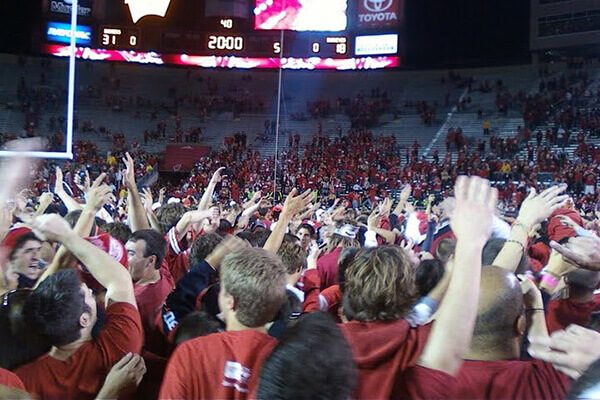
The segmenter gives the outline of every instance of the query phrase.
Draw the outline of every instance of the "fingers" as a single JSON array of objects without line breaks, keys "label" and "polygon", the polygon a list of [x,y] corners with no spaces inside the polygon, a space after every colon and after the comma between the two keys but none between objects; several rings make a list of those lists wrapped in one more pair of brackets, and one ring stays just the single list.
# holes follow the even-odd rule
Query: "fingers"
[{"label": "fingers", "polygon": [[133,356],[134,355],[130,352],[129,352],[116,363],[113,365],[113,369],[121,369],[127,365],[132,358]]},{"label": "fingers", "polygon": [[[95,188],[99,187],[105,178],[106,177],[106,173],[101,173],[94,181],[92,184],[91,188]],[[89,181],[89,175],[86,169],[86,173],[88,181]]]},{"label": "fingers", "polygon": [[455,197],[457,201],[463,201],[467,198],[468,180],[466,176],[459,176],[456,181],[454,190],[455,192]]},{"label": "fingers", "polygon": [[531,199],[536,196],[536,189],[533,187],[531,187],[528,195],[526,199],[526,200]]},{"label": "fingers", "polygon": [[566,261],[572,264],[583,264],[584,260],[582,256],[565,246],[561,245],[554,241],[550,241],[550,247],[555,250],[563,256]]}]

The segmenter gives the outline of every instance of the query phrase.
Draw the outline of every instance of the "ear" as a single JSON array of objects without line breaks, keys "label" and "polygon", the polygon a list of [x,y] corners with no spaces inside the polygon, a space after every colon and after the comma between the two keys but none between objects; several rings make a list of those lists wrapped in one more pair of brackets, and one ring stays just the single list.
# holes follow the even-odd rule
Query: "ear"
[{"label": "ear", "polygon": [[156,255],[150,255],[152,256],[148,257],[148,265],[153,265],[155,269],[159,269],[160,267],[160,265],[157,265],[157,259]]},{"label": "ear", "polygon": [[515,336],[520,337],[524,335],[525,334],[526,326],[526,319],[524,314],[520,314],[518,318],[515,320],[514,327],[514,332]]},{"label": "ear", "polygon": [[225,306],[226,310],[221,310],[222,312],[227,311],[235,311],[236,307],[236,302],[232,295],[224,291],[223,295],[224,303],[223,305]]},{"label": "ear", "polygon": [[92,321],[92,317],[90,313],[89,312],[86,312],[82,313],[79,319],[79,323],[82,329],[83,328],[87,328],[91,325]]}]

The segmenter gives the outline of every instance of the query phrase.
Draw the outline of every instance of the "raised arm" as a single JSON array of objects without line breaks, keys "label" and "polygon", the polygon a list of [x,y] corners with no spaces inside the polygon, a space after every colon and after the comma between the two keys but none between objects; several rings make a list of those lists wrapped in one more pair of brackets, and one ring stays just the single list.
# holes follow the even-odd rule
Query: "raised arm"
[{"label": "raised arm", "polygon": [[221,167],[216,170],[211,178],[207,187],[205,190],[198,206],[198,210],[205,210],[209,208],[212,197],[217,184],[222,181],[222,173],[225,169],[225,167]]},{"label": "raised arm", "polygon": [[63,186],[63,173],[60,167],[56,167],[56,178],[55,182],[54,193],[60,198],[67,208],[69,212],[83,208],[76,200],[66,193]]},{"label": "raised arm", "polygon": [[107,306],[111,302],[125,302],[137,307],[134,295],[131,277],[128,271],[108,254],[84,239],[71,229],[66,221],[56,214],[43,215],[31,220],[30,224],[36,234],[45,239],[62,244],[82,263],[99,283],[107,289],[106,300]]},{"label": "raised arm", "polygon": [[148,188],[144,188],[140,194],[146,214],[152,228],[153,229],[160,233],[163,233],[159,222],[157,217],[152,208],[153,204],[153,199],[151,190]]},{"label": "raised arm", "polygon": [[517,218],[512,227],[510,235],[508,239],[494,261],[493,265],[504,268],[512,272],[516,271],[522,257],[527,247],[529,234],[534,226],[549,218],[552,213],[561,206],[568,196],[559,194],[564,191],[565,186],[554,186],[537,195],[533,187],[528,196],[522,204]]},{"label": "raised arm", "polygon": [[150,229],[150,225],[143,206],[135,180],[135,172],[134,161],[128,152],[123,160],[125,164],[126,168],[123,174],[123,181],[128,191],[128,215],[130,227],[132,232],[145,229]]},{"label": "raised arm", "polygon": [[299,195],[297,195],[297,190],[293,189],[287,197],[284,203],[283,208],[276,226],[274,230],[271,233],[267,241],[263,247],[266,250],[276,253],[278,250],[283,240],[287,227],[296,214],[300,213],[307,207],[311,200],[312,192],[310,189]]},{"label": "raised arm", "polygon": [[426,346],[418,362],[419,365],[432,369],[440,370],[455,376],[462,364],[462,357],[471,340],[476,317],[479,296],[482,250],[491,233],[493,215],[497,200],[497,191],[489,186],[489,181],[476,177],[467,178],[462,176],[457,179],[455,188],[456,204],[451,220],[452,229],[457,239],[454,268],[447,292],[442,302]]},{"label": "raised arm", "polygon": [[520,284],[524,297],[524,301],[528,329],[528,338],[545,338],[549,337],[544,310],[544,305],[541,293],[535,283],[530,279],[523,275],[519,275]]},{"label": "raised arm", "polygon": [[[83,237],[89,236],[94,223],[95,215],[109,200],[113,196],[110,188],[102,182],[106,175],[103,173],[97,178],[87,192],[87,201],[75,226],[73,229],[78,236]],[[61,246],[56,253],[50,265],[38,280],[36,287],[46,278],[60,269],[66,268],[72,263],[72,256],[65,246]]]}]

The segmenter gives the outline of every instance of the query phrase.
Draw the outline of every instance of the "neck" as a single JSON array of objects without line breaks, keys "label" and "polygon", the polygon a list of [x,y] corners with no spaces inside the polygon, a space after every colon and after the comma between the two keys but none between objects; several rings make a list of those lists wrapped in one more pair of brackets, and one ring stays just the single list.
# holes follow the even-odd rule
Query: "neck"
[{"label": "neck", "polygon": [[92,340],[91,333],[86,332],[82,332],[81,338],[76,341],[60,347],[53,346],[49,353],[51,357],[60,361],[65,361],[71,357],[83,344],[87,342]]},{"label": "neck", "polygon": [[520,343],[519,338],[510,338],[505,340],[490,342],[492,341],[477,341],[475,337],[474,337],[469,348],[464,354],[463,358],[468,360],[489,361],[512,360],[520,358]]},{"label": "neck", "polygon": [[152,269],[152,271],[146,276],[145,276],[139,280],[134,284],[138,285],[147,285],[152,284],[158,282],[161,278],[160,272],[156,269]]},{"label": "neck", "polygon": [[253,328],[248,327],[240,323],[237,319],[233,318],[232,320],[226,322],[226,331],[230,332],[232,331],[236,331],[251,330],[258,331],[264,333],[268,332],[267,331],[266,327],[264,326]]}]

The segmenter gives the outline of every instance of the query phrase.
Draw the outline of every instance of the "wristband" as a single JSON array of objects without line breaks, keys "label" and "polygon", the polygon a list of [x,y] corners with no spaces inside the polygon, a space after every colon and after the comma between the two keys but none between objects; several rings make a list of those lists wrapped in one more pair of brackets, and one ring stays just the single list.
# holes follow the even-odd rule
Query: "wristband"
[{"label": "wristband", "polygon": [[512,225],[514,227],[520,227],[526,230],[528,235],[532,228],[523,223],[518,220],[515,220]]},{"label": "wristband", "polygon": [[524,311],[529,312],[533,312],[540,311],[544,312],[545,310],[542,308],[533,308],[531,309],[527,309]]},{"label": "wristband", "polygon": [[514,243],[520,245],[523,252],[525,252],[525,245],[519,241],[518,240],[514,240],[508,239],[510,240],[506,240],[506,243]]},{"label": "wristband", "polygon": [[543,283],[552,288],[555,288],[558,284],[559,280],[557,278],[550,274],[544,274],[541,280],[541,283]]}]

